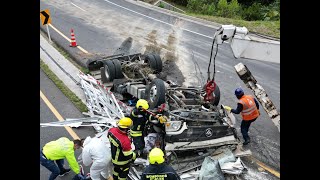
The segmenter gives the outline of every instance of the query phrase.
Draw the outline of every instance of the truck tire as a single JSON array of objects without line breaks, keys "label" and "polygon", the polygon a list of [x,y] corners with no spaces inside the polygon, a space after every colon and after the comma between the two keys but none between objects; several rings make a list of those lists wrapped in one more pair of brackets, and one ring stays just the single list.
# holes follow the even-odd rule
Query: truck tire
[{"label": "truck tire", "polygon": [[218,85],[216,83],[216,87],[214,91],[215,97],[215,98],[212,103],[212,104],[216,106],[219,104],[220,98],[220,90]]},{"label": "truck tire", "polygon": [[105,71],[104,71],[106,78],[106,82],[112,82],[115,78],[116,76],[115,71],[115,67],[112,61],[108,60],[106,61],[105,62]]},{"label": "truck tire", "polygon": [[157,71],[157,64],[155,59],[153,55],[151,54],[147,54],[149,55],[146,55],[144,62],[148,64],[150,67],[151,68]]},{"label": "truck tire", "polygon": [[161,57],[160,58],[159,54],[153,54],[155,60],[157,65],[156,64],[156,69],[158,72],[159,74],[162,70],[162,65],[163,67]]},{"label": "truck tire", "polygon": [[156,108],[160,105],[164,103],[165,103],[165,93],[166,89],[165,88],[164,81],[160,79],[156,78],[155,80],[154,78],[146,89],[146,99],[149,103],[150,110],[151,109]]},{"label": "truck tire", "polygon": [[124,77],[123,73],[122,72],[122,67],[120,61],[118,59],[114,59],[113,61],[112,59],[115,69],[115,79],[120,79]]}]

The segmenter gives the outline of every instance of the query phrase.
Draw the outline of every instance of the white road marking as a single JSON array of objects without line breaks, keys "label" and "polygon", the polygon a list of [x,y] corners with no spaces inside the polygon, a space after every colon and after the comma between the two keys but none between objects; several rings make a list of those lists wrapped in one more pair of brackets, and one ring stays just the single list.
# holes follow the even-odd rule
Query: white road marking
[{"label": "white road marking", "polygon": [[[127,8],[114,3],[107,0],[104,0],[104,1],[119,7],[132,12],[140,15],[145,17],[159,22],[170,26],[175,26],[171,24],[160,20],[154,18],[143,14],[132,10]],[[208,36],[192,31],[187,29],[181,28],[184,32],[185,31],[199,35],[210,39],[213,39],[213,37]]]},{"label": "white road marking", "polygon": [[87,11],[83,9],[71,2],[71,4],[80,9],[81,10],[86,12]]},{"label": "white road marking", "polygon": [[[71,42],[71,39],[70,39],[66,36],[60,31],[56,28],[50,23],[49,26],[53,29],[64,38],[68,41]],[[82,52],[87,53],[89,52],[87,51],[81,47],[82,46],[77,45],[77,48],[81,50]]]}]

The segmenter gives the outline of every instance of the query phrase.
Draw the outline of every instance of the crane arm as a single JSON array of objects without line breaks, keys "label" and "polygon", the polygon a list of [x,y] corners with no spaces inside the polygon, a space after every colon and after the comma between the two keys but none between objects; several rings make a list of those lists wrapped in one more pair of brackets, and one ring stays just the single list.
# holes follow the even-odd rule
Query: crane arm
[{"label": "crane arm", "polygon": [[[218,29],[214,35],[214,40],[217,44],[221,44],[224,42],[229,42],[234,56],[236,59],[241,57],[245,58],[278,63],[280,63],[280,42],[278,41],[271,40],[259,38],[257,37],[249,36],[247,28],[243,27],[236,27],[232,25],[222,25],[220,29]],[[255,96],[263,107],[266,112],[280,132],[280,113],[278,113],[276,108],[261,85],[259,85],[247,67],[243,63],[239,63],[234,66],[237,73],[241,80],[245,83],[247,87],[251,89]]]},{"label": "crane arm", "polygon": [[222,25],[216,32],[214,36],[215,40],[217,44],[222,44],[224,41],[230,43],[233,54],[235,58],[244,58],[258,60],[271,62],[276,63],[280,63],[280,41],[270,39],[262,38],[256,35],[249,35],[246,27],[237,27],[233,25]]}]

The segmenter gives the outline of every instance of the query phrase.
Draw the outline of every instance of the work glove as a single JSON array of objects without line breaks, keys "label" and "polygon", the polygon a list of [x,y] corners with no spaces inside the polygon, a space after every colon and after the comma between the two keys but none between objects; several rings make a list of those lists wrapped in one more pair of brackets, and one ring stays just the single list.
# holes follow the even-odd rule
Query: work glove
[{"label": "work glove", "polygon": [[159,116],[158,119],[161,124],[165,123],[167,120],[164,116]]},{"label": "work glove", "polygon": [[228,106],[224,106],[224,109],[228,111],[229,112],[230,112],[232,108]]}]

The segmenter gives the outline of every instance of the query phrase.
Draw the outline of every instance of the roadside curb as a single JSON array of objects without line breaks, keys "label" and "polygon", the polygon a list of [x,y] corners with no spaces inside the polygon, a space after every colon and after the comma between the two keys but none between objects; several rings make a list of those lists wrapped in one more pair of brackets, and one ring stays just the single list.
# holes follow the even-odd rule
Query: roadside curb
[{"label": "roadside curb", "polygon": [[[56,41],[55,42],[55,38],[51,36],[51,40],[54,44],[56,46],[66,52],[74,62],[75,62],[80,66],[84,68],[88,68],[85,62],[82,62],[84,61],[78,58],[78,57],[73,54],[75,53],[70,52],[70,50],[62,46]],[[47,33],[46,28],[45,28],[41,26],[40,27],[41,32],[43,32],[47,40],[48,36]]]},{"label": "roadside curb", "polygon": [[[56,48],[51,45],[45,37],[41,34],[40,35],[40,58],[49,68],[66,86],[80,99],[81,99],[82,103],[86,104],[85,94],[84,96],[83,91],[81,88],[78,84],[80,80],[78,76],[76,75],[78,74],[80,70],[75,66],[60,53]],[[68,69],[68,72],[66,72],[66,69]]]}]

